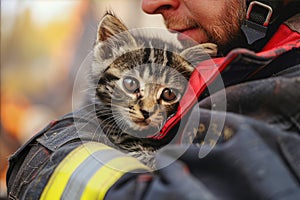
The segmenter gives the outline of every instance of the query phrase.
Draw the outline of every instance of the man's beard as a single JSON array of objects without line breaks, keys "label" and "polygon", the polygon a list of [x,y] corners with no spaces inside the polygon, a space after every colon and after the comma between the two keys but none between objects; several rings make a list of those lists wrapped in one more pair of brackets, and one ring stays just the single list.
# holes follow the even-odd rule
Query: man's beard
[{"label": "man's beard", "polygon": [[[231,46],[230,42],[234,40],[240,33],[240,28],[245,17],[246,10],[246,6],[243,0],[226,0],[226,5],[224,9],[220,15],[216,16],[218,19],[216,23],[205,26],[205,27],[198,23],[193,19],[187,16],[174,16],[165,18],[165,23],[168,28],[171,27],[181,26],[184,27],[196,27],[200,29],[205,32],[208,38],[208,42],[214,43],[218,45],[218,48],[222,48],[228,45]],[[181,42],[183,46],[187,46],[196,45],[195,41],[184,40],[179,42]]]},{"label": "man's beard", "polygon": [[207,27],[207,31],[208,35],[210,41],[217,44],[220,48],[228,45],[231,46],[233,45],[229,44],[231,42],[241,33],[240,29],[245,17],[246,9],[245,4],[243,3],[234,3],[230,1],[226,1],[228,5],[225,10],[222,12],[226,14],[224,14],[219,16],[218,15],[220,24],[213,25],[213,24]]}]

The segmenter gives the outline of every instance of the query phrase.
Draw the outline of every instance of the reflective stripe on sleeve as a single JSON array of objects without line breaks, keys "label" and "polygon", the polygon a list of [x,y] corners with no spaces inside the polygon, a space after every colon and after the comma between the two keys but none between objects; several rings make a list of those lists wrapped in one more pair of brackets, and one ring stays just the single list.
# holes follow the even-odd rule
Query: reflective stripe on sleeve
[{"label": "reflective stripe on sleeve", "polygon": [[112,148],[100,143],[93,142],[89,142],[78,147],[69,153],[57,167],[51,176],[41,195],[41,199],[103,199],[106,193],[113,184],[123,175],[130,171],[141,169],[146,171],[151,170],[136,159],[128,156]]},{"label": "reflective stripe on sleeve", "polygon": [[88,200],[95,199],[104,199],[106,193],[113,184],[123,175],[127,172],[132,171],[138,169],[144,169],[150,171],[150,169],[141,163],[136,159],[132,157],[124,156],[126,157],[119,157],[114,159],[109,162],[104,166],[97,171],[96,173],[90,180],[86,187],[82,196],[82,199]]}]

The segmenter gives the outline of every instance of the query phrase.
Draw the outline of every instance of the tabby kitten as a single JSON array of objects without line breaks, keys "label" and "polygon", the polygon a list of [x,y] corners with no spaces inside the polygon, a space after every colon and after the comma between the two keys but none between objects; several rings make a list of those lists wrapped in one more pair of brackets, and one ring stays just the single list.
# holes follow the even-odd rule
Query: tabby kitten
[{"label": "tabby kitten", "polygon": [[147,36],[147,34],[133,32],[129,31],[123,23],[111,13],[107,13],[103,18],[99,25],[97,38],[94,50],[94,59],[92,64],[91,75],[93,94],[92,102],[95,106],[96,114],[101,127],[107,138],[118,148],[139,159],[146,164],[153,167],[153,155],[156,150],[169,142],[160,143],[160,141],[150,138],[159,132],[167,119],[176,113],[180,100],[184,93],[190,76],[194,69],[192,63],[197,62],[203,58],[204,53],[214,54],[216,50],[213,44],[202,45],[202,47],[194,47],[181,51],[177,45],[172,43],[168,43],[163,40],[153,36]]}]

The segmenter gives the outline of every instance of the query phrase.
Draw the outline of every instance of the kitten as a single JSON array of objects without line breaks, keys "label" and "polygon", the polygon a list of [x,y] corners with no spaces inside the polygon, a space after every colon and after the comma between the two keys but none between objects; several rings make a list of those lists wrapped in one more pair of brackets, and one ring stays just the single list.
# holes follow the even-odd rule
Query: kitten
[{"label": "kitten", "polygon": [[138,33],[129,31],[123,23],[111,13],[107,13],[103,18],[99,25],[96,43],[94,47],[94,58],[91,71],[91,78],[93,93],[91,100],[95,107],[96,113],[100,126],[108,139],[121,150],[137,158],[152,168],[154,164],[153,155],[157,150],[171,141],[160,141],[150,138],[160,131],[166,120],[176,113],[180,100],[184,93],[190,76],[194,69],[193,64],[199,62],[208,52],[211,56],[216,53],[216,48],[214,44],[207,44],[200,47],[192,47],[181,51],[178,45],[153,36],[148,36],[144,33]]}]

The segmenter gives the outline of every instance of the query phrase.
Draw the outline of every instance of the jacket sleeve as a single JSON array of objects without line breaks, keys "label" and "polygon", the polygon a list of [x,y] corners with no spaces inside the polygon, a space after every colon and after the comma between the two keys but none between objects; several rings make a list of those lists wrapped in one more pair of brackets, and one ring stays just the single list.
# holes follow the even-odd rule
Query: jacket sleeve
[{"label": "jacket sleeve", "polygon": [[104,199],[105,195],[112,185],[127,173],[145,173],[149,171],[148,167],[147,167],[134,158],[128,156],[104,144],[95,142],[78,143],[71,151],[67,151],[72,145],[62,149],[54,153],[49,161],[44,168],[35,178],[30,184],[26,190],[24,195],[29,198],[50,199]]},{"label": "jacket sleeve", "polygon": [[120,199],[199,199],[199,195],[204,197],[201,199],[214,199],[208,190],[188,172],[185,165],[177,162],[165,168],[155,172],[150,169],[135,158],[129,156],[104,144],[90,140],[82,140],[76,137],[76,130],[73,126],[73,121],[72,117],[68,116],[56,122],[52,123],[34,137],[10,158],[10,166],[7,175],[8,195],[9,199]]},{"label": "jacket sleeve", "polygon": [[[38,153],[31,154],[34,152],[41,152],[45,150],[42,146],[35,146],[29,153],[23,162],[17,176],[23,177],[26,179],[15,179],[10,189],[9,199],[104,199],[188,199],[192,200],[205,199],[215,199],[211,193],[196,179],[188,172],[186,166],[177,162],[157,172],[154,172],[135,158],[127,156],[119,151],[100,143],[94,142],[79,143],[75,142],[65,146],[52,154],[51,156],[45,157]],[[18,190],[11,190],[14,188],[18,188]]]}]

